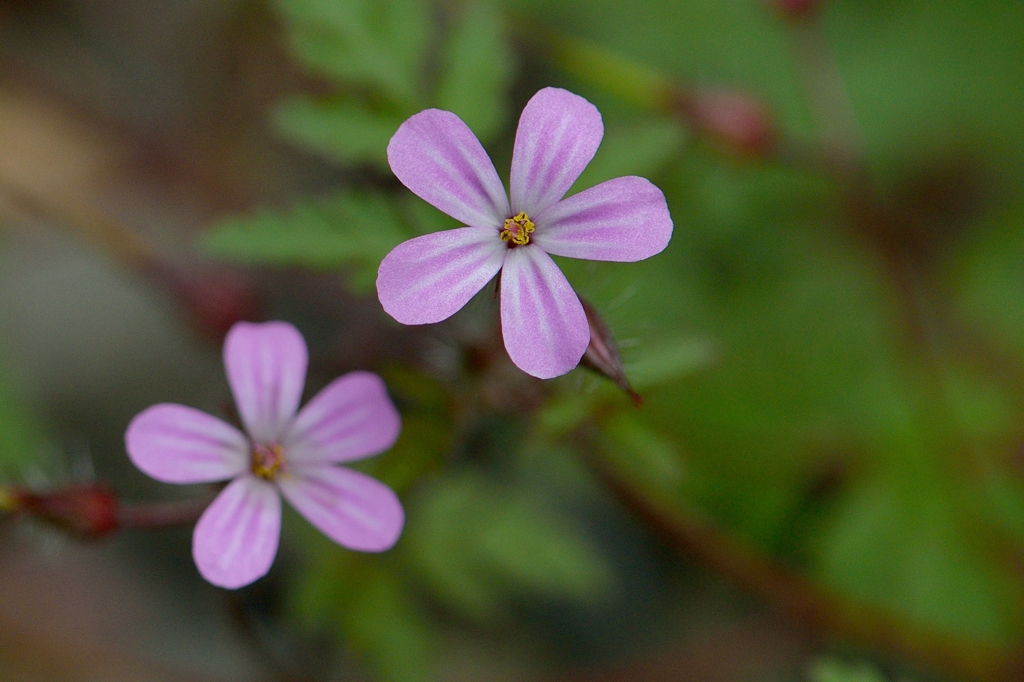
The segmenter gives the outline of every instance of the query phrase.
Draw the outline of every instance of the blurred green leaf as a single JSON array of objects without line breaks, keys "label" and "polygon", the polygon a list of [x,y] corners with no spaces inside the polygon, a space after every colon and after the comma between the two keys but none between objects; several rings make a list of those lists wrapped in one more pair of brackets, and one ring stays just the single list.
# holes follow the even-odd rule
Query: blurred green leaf
[{"label": "blurred green leaf", "polygon": [[377,457],[365,460],[361,468],[385,483],[400,494],[425,476],[441,469],[450,453],[453,437],[453,419],[449,392],[435,380],[423,374],[398,365],[392,365],[382,372],[391,394],[402,413],[402,428],[397,442],[391,449]]},{"label": "blurred green leaf", "polygon": [[[573,393],[564,392],[547,401],[536,413],[536,422],[541,432],[549,436],[557,436],[567,433],[581,425],[591,417],[598,402],[609,400],[613,391],[610,385],[603,385],[591,394],[584,396]],[[614,391],[621,393],[616,387]]]},{"label": "blurred green leaf", "polygon": [[499,488],[468,472],[438,480],[421,502],[408,533],[408,547],[414,562],[441,598],[451,606],[476,619],[500,618],[500,606],[510,592],[538,594],[552,598],[591,601],[599,599],[613,589],[614,580],[611,569],[602,555],[538,499],[522,491]]},{"label": "blurred green leaf", "polygon": [[956,257],[956,263],[952,273],[961,311],[968,319],[969,329],[981,329],[989,338],[995,350],[1010,350],[1018,357],[1024,357],[1024,268],[1020,267],[1024,260],[1024,206],[1014,205],[986,219],[985,225]]},{"label": "blurred green leaf", "polygon": [[567,35],[549,34],[545,36],[548,48],[557,67],[583,82],[610,93],[630,104],[648,109],[655,109],[664,106],[674,84],[667,76],[650,66],[627,57],[598,43],[583,40]]},{"label": "blurred green leaf", "polygon": [[337,98],[327,101],[319,101],[306,97],[293,97],[280,102],[274,110],[274,121],[281,133],[291,141],[329,159],[339,161],[345,164],[371,163],[384,170],[388,169],[387,146],[403,119],[389,114],[375,114],[355,102]]},{"label": "blurred green leaf", "polygon": [[371,289],[381,260],[394,246],[415,234],[398,216],[383,196],[348,191],[322,201],[301,201],[285,212],[264,211],[253,216],[229,218],[213,226],[203,241],[207,252],[216,257],[241,263],[287,265],[322,269],[346,266],[352,269],[352,285],[358,289]]},{"label": "blurred green leaf", "polygon": [[606,125],[605,135],[594,158],[574,184],[569,193],[572,194],[613,178],[627,175],[652,176],[679,151],[684,138],[683,129],[677,122],[668,119],[648,118],[636,123],[612,125]]},{"label": "blurred green leaf", "polygon": [[1024,477],[1018,472],[1013,472],[994,470],[987,477],[987,493],[986,498],[990,506],[988,510],[997,524],[1018,543],[1024,544]]},{"label": "blurred green leaf", "polygon": [[432,415],[416,414],[404,414],[402,422],[402,430],[398,441],[391,449],[373,460],[369,467],[371,474],[400,494],[427,475],[438,471],[442,468],[451,443],[450,420]]},{"label": "blurred green leaf", "polygon": [[508,114],[508,91],[513,75],[513,55],[507,44],[506,27],[502,15],[494,4],[488,0],[478,0],[468,6],[453,26],[444,54],[444,64],[440,75],[435,102],[437,107],[454,112],[472,129],[479,139],[485,141],[498,133]]},{"label": "blurred green leaf", "polygon": [[[605,379],[593,375],[594,384],[581,390],[577,384],[580,377],[588,375],[582,369],[577,375],[568,377],[560,382],[561,391],[551,398],[537,411],[536,418],[540,429],[551,437],[569,432],[597,414],[606,414],[611,410],[633,410],[634,406],[621,389]],[[654,342],[628,354],[635,359],[625,363],[627,375],[634,388],[642,390],[673,383],[712,363],[716,355],[710,341],[688,337],[679,337]]]},{"label": "blurred green leaf", "polygon": [[343,3],[332,0],[276,0],[276,4],[288,21],[291,43],[296,54],[305,65],[314,71],[335,78],[343,84],[377,89],[395,103],[408,109],[417,109],[421,94],[418,85],[432,25],[428,3],[423,0],[347,0]]},{"label": "blurred green leaf", "polygon": [[913,487],[897,485],[891,477],[864,482],[845,501],[828,533],[823,538],[820,566],[824,580],[848,594],[884,606],[903,615],[959,635],[997,644],[1009,644],[1015,631],[1019,597],[1008,578],[986,563],[980,549],[972,545],[973,535],[965,532],[964,519],[956,516],[951,496],[922,475]]},{"label": "blurred green leaf", "polygon": [[814,662],[809,672],[809,682],[885,682],[885,677],[875,668],[867,663],[850,664],[831,658],[821,658]]},{"label": "blurred green leaf", "polygon": [[[420,682],[430,678],[431,654],[436,642],[430,625],[396,576],[393,566],[385,556],[364,555],[339,548],[319,535],[302,532],[302,547],[312,557],[311,566],[304,572],[290,596],[292,613],[303,627],[334,633],[345,646],[355,649],[386,682]],[[296,525],[308,531],[309,527],[305,522]]]},{"label": "blurred green leaf", "polygon": [[672,339],[653,339],[641,348],[630,353],[630,361],[626,363],[626,371],[631,383],[635,389],[640,390],[674,382],[694,372],[712,365],[716,356],[716,350],[713,343],[707,339],[687,337],[679,337]]},{"label": "blurred green leaf", "polygon": [[643,483],[656,489],[677,494],[685,475],[683,456],[671,442],[641,421],[637,415],[626,411],[620,411],[601,425],[601,437],[602,450],[619,467],[629,472]]},{"label": "blurred green leaf", "polygon": [[396,202],[399,208],[417,234],[423,234],[460,227],[461,223],[440,211],[410,192],[404,196],[405,200]]},{"label": "blurred green leaf", "polygon": [[6,376],[0,370],[0,478],[5,478],[9,475],[15,475],[28,464],[37,460],[41,453],[42,436],[28,409],[19,399],[13,387],[7,380]]},{"label": "blurred green leaf", "polygon": [[345,631],[352,645],[369,657],[384,682],[419,682],[430,678],[430,655],[434,645],[434,634],[411,603],[404,589],[393,574],[381,571],[373,574],[361,584],[362,590],[349,604],[341,615]]}]

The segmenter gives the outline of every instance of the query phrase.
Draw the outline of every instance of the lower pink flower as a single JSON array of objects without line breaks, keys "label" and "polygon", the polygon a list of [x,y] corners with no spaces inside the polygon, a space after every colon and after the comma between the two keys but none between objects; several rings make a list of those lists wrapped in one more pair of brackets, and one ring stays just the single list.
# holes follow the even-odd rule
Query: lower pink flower
[{"label": "lower pink flower", "polygon": [[138,468],[159,481],[184,484],[232,480],[200,517],[193,534],[193,556],[201,575],[212,584],[231,589],[247,585],[267,573],[277,553],[280,532],[282,495],[310,522],[338,544],[356,550],[374,552],[388,549],[397,541],[404,523],[403,508],[393,490],[369,476],[337,465],[381,453],[393,445],[400,431],[400,418],[377,374],[355,371],[333,381],[298,412],[308,361],[307,347],[300,333],[288,323],[272,322],[261,324],[237,323],[225,338],[224,360],[231,389],[247,434],[214,416],[179,404],[158,404],[135,416],[124,435],[129,456]]}]

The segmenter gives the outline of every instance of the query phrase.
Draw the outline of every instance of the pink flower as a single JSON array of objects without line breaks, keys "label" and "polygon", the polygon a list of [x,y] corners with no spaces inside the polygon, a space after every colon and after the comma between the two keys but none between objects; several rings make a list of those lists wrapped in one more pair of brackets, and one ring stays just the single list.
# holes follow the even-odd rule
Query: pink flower
[{"label": "pink flower", "polygon": [[386,550],[396,542],[405,520],[401,505],[392,489],[366,475],[334,464],[358,460],[381,452],[393,446],[400,429],[400,419],[378,375],[354,371],[331,382],[296,414],[304,384],[308,358],[305,342],[298,330],[285,322],[271,322],[263,324],[237,323],[226,336],[223,354],[228,378],[246,433],[197,409],[175,404],[158,404],[135,416],[125,434],[127,451],[134,464],[149,476],[167,483],[205,483],[232,479],[200,517],[193,534],[193,556],[203,578],[220,587],[239,588],[267,574],[279,546],[282,494],[307,520],[336,542],[351,549],[374,552]]},{"label": "pink flower", "polygon": [[383,309],[403,324],[437,323],[456,313],[501,270],[501,324],[505,346],[514,364],[535,377],[549,378],[565,374],[577,365],[589,343],[588,321],[578,298],[549,254],[584,259],[630,262],[645,259],[663,250],[672,236],[672,223],[663,193],[646,179],[630,176],[610,180],[563,200],[564,195],[592,158],[604,136],[600,112],[586,100],[563,89],[546,88],[535,94],[523,111],[516,136],[510,176],[511,203],[489,157],[468,127],[454,113],[429,108],[404,122],[389,143],[388,160],[394,173],[414,194],[468,226],[426,235],[399,244],[381,263],[376,284]]}]

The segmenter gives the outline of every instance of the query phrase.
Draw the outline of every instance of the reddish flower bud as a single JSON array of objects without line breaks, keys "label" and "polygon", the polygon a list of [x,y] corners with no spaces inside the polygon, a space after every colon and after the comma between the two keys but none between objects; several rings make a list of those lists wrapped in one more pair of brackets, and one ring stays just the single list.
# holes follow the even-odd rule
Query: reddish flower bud
[{"label": "reddish flower bud", "polygon": [[643,403],[643,398],[632,389],[626,376],[622,361],[614,339],[606,325],[594,307],[584,299],[580,298],[589,324],[590,334],[590,340],[580,364],[610,379],[626,392],[638,407]]},{"label": "reddish flower bud", "polygon": [[30,514],[85,536],[96,537],[106,535],[118,528],[118,504],[115,496],[109,489],[99,484],[79,484],[70,486],[48,493],[39,494],[27,491],[13,491],[9,493],[13,501],[12,507],[17,511]]},{"label": "reddish flower bud", "polygon": [[777,131],[774,118],[766,105],[756,98],[746,93],[735,91],[709,90],[689,93],[677,103],[678,110],[694,129],[706,135],[729,152],[742,157],[763,157],[772,152],[777,141]]},{"label": "reddish flower bud", "polygon": [[821,5],[821,0],[769,0],[769,4],[788,18],[799,19],[803,19],[814,16],[818,13]]}]

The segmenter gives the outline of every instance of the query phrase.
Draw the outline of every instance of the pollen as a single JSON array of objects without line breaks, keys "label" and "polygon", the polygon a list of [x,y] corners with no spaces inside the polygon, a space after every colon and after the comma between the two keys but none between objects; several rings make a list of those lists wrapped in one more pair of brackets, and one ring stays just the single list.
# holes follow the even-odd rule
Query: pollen
[{"label": "pollen", "polygon": [[253,450],[251,454],[251,470],[257,476],[266,480],[271,481],[275,479],[280,471],[284,463],[284,458],[283,451],[280,445],[274,444],[269,445],[257,445]]},{"label": "pollen", "polygon": [[535,226],[528,216],[525,212],[521,212],[515,216],[507,219],[504,221],[504,227],[500,232],[500,238],[504,241],[508,243],[510,247],[525,245],[530,242],[530,234],[534,232]]}]

